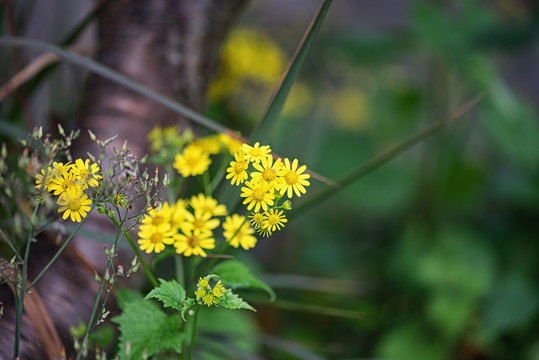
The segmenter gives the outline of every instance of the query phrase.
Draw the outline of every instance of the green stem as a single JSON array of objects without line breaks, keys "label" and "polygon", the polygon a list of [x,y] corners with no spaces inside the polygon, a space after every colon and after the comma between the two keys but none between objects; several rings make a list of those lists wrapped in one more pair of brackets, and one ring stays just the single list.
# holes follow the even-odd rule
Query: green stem
[{"label": "green stem", "polygon": [[209,172],[207,171],[205,171],[202,176],[202,181],[204,189],[205,194],[207,197],[211,196],[212,189],[211,188],[209,176]]},{"label": "green stem", "polygon": [[[87,215],[77,226],[74,231],[70,235],[53,257],[43,269],[36,277],[28,287],[27,290],[31,289],[54,263],[77,233],[86,221],[88,217]],[[89,215],[96,205],[94,204],[88,213]]]},{"label": "green stem", "polygon": [[292,210],[289,216],[289,219],[297,216],[317,204],[323,201],[337,192],[378,168],[428,137],[435,133],[470,109],[483,99],[487,92],[483,92],[470,101],[461,106],[447,118],[436,122],[422,131],[380,154],[363,166],[342,178],[338,182],[339,187],[332,187],[320,192],[308,200]]},{"label": "green stem", "polygon": [[128,241],[131,247],[135,253],[145,272],[148,278],[151,282],[154,287],[160,286],[157,281],[153,275],[150,269],[143,258],[141,253],[128,232],[124,228],[122,224],[113,216],[107,214],[108,216],[121,231]]},{"label": "green stem", "polygon": [[186,359],[190,360],[192,359],[193,349],[194,351],[194,346],[196,338],[196,332],[198,316],[199,311],[201,306],[197,306],[194,313],[193,317],[192,328],[191,338],[190,342],[188,358]]},{"label": "green stem", "polygon": [[16,291],[14,291],[15,295],[16,307],[16,313],[15,336],[13,356],[14,359],[18,358],[19,352],[19,348],[22,324],[22,320],[24,305],[24,299],[26,291],[27,269],[31,243],[34,236],[33,228],[36,220],[36,216],[38,209],[40,205],[39,201],[36,201],[36,205],[32,214],[30,221],[31,226],[29,230],[28,235],[22,268],[21,278],[19,285],[19,296],[17,297]]},{"label": "green stem", "polygon": [[176,278],[178,282],[181,286],[185,288],[185,274],[183,260],[183,256],[179,255],[181,256],[175,256],[176,276]]},{"label": "green stem", "polygon": [[[80,359],[82,355],[90,334],[95,326],[94,322],[96,317],[97,312],[102,293],[105,286],[106,280],[107,282],[106,276],[103,276],[99,289],[98,293],[95,300],[90,319],[86,328],[86,332],[82,342],[81,347],[77,355],[76,360]],[[123,231],[123,223],[118,223],[118,229],[112,249],[116,250],[118,244],[123,234],[124,236],[125,234]],[[109,254],[109,258],[106,267],[105,274],[107,274],[112,265],[113,256]],[[102,305],[102,309],[104,307],[108,298],[108,293]]]}]

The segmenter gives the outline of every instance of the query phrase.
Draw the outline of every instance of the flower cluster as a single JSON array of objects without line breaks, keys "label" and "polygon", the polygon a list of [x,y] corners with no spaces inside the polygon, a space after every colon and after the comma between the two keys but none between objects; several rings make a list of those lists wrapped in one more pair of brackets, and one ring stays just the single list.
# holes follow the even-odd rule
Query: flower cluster
[{"label": "flower cluster", "polygon": [[195,291],[195,295],[198,302],[207,305],[208,307],[212,305],[217,305],[222,297],[225,295],[227,290],[225,288],[222,284],[220,280],[212,287],[210,286],[209,281],[212,276],[211,275],[203,278],[200,278],[197,284],[197,290]]},{"label": "flower cluster", "polygon": [[[180,200],[171,205],[167,202],[163,203],[161,207],[152,209],[143,217],[138,234],[139,238],[138,242],[142,251],[149,253],[153,252],[158,253],[164,250],[166,245],[173,245],[177,253],[186,256],[196,255],[206,257],[206,251],[215,248],[215,241],[214,232],[221,222],[217,217],[226,216],[228,213],[225,205],[218,204],[217,200],[203,194],[199,194],[191,197],[188,201]],[[244,217],[235,214],[227,217],[223,225],[225,239],[234,247],[241,245],[244,249],[253,248],[257,240],[251,235],[254,231]]]},{"label": "flower cluster", "polygon": [[[225,151],[231,154],[238,150],[243,143],[225,134],[210,135],[194,139],[192,132],[188,130],[182,132],[179,127],[173,126],[164,128],[158,127],[153,129],[147,137],[150,142],[150,146],[157,156],[153,159],[155,163],[162,164],[172,162],[175,170],[183,177],[197,176],[201,175],[207,171],[212,161],[210,156]],[[170,154],[173,154],[173,158],[169,159]]]},{"label": "flower cluster", "polygon": [[41,191],[40,196],[43,202],[46,196],[51,193],[55,196],[58,196],[57,203],[60,206],[57,212],[64,212],[63,217],[64,220],[68,218],[75,222],[79,222],[86,216],[92,202],[85,191],[91,188],[95,188],[99,185],[101,178],[99,166],[95,163],[91,163],[89,159],[84,160],[78,159],[73,163],[66,163],[66,164],[55,162],[46,169],[41,169],[41,173],[36,175],[36,184],[35,188]]},{"label": "flower cluster", "polygon": [[[251,224],[264,236],[269,236],[273,231],[281,229],[287,221],[282,209],[291,210],[291,203],[288,199],[279,206],[279,202],[286,195],[289,199],[295,195],[299,197],[306,192],[305,187],[310,185],[309,181],[310,175],[306,173],[306,165],[298,166],[298,159],[291,161],[286,157],[283,162],[279,157],[275,160],[268,145],[261,146],[258,142],[253,145],[243,144],[240,150],[236,152],[227,170],[226,178],[231,180],[232,185],[238,186],[243,183],[241,197],[245,198],[243,202],[249,211]],[[253,169],[249,170],[251,165]]]}]

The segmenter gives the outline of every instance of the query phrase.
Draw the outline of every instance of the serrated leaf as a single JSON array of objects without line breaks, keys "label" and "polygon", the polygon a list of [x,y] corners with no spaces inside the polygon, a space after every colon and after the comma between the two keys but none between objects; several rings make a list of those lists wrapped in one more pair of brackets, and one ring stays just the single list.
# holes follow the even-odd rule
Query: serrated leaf
[{"label": "serrated leaf", "polygon": [[183,303],[183,305],[181,311],[181,315],[184,320],[185,321],[186,321],[185,314],[186,311],[190,309],[189,308],[195,304],[195,300],[191,298],[187,298]]},{"label": "serrated leaf", "polygon": [[212,271],[212,273],[219,276],[224,286],[234,289],[241,288],[258,288],[267,292],[270,296],[271,301],[275,300],[276,296],[272,288],[254,276],[244,264],[236,260],[226,260],[217,265]]},{"label": "serrated leaf", "polygon": [[184,301],[186,297],[186,293],[184,289],[176,280],[167,281],[159,278],[160,286],[153,289],[145,298],[145,300],[152,298],[154,298],[162,302],[164,307],[170,307],[176,310],[182,310]]},{"label": "serrated leaf", "polygon": [[[111,320],[119,325],[120,335],[119,355],[121,359],[137,359],[142,358],[142,354],[146,352],[148,357],[154,355],[166,350],[173,350],[181,354],[181,346],[184,334],[180,326],[180,320],[178,316],[170,316],[164,313],[156,303],[144,300],[129,302],[121,315]],[[130,343],[130,350],[128,357],[126,353],[126,344]]]},{"label": "serrated leaf", "polygon": [[247,303],[241,298],[237,295],[233,293],[229,288],[225,293],[219,300],[218,305],[225,308],[230,309],[246,309],[251,310],[256,312],[256,310]]}]

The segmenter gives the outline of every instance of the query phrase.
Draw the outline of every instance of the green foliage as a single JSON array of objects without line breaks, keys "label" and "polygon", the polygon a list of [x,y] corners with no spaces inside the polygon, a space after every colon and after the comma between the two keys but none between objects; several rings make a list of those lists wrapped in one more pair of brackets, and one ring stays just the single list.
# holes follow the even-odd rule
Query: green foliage
[{"label": "green foliage", "polygon": [[227,290],[219,302],[219,306],[229,309],[246,309],[254,311],[256,311],[256,310],[237,295],[233,293],[230,289],[227,289]]},{"label": "green foliage", "polygon": [[[119,325],[120,334],[119,354],[121,359],[140,359],[144,353],[148,356],[152,356],[171,349],[177,353],[181,353],[184,334],[180,326],[181,322],[179,315],[169,315],[163,312],[157,304],[153,302],[145,300],[140,300],[127,303],[121,315],[112,320]],[[127,354],[126,349],[130,349]]]},{"label": "green foliage", "polygon": [[182,310],[184,306],[184,302],[186,298],[186,293],[183,287],[175,280],[167,281],[163,279],[159,279],[160,285],[152,290],[146,295],[145,300],[149,299],[154,298],[162,302],[164,307],[170,307],[176,310]]},{"label": "green foliage", "polygon": [[236,260],[227,260],[220,263],[213,268],[211,272],[218,276],[219,276],[223,284],[232,288],[232,289],[245,288],[257,288],[265,291],[270,295],[271,301],[274,301],[276,296],[274,291],[266,284],[254,276],[248,268],[242,263]]}]

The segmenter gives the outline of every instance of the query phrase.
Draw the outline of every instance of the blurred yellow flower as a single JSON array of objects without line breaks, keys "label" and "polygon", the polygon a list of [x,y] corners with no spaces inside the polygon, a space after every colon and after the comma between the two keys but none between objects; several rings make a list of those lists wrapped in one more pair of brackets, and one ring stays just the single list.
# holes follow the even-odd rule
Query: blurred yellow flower
[{"label": "blurred yellow flower", "polygon": [[208,153],[204,151],[200,148],[196,146],[190,146],[186,147],[181,154],[177,154],[174,161],[173,166],[180,174],[184,177],[194,176],[203,174],[208,168],[211,162],[211,160]]},{"label": "blurred yellow flower", "polygon": [[237,214],[233,214],[232,216],[227,216],[223,225],[223,235],[230,245],[237,248],[241,245],[244,250],[247,250],[254,247],[256,245],[257,239],[252,235],[255,231],[246,220],[245,216],[241,216]]}]

